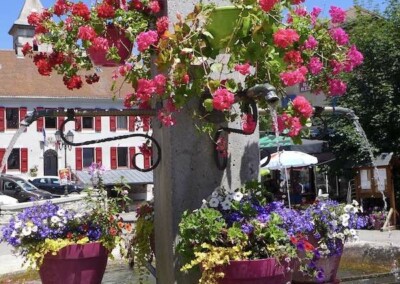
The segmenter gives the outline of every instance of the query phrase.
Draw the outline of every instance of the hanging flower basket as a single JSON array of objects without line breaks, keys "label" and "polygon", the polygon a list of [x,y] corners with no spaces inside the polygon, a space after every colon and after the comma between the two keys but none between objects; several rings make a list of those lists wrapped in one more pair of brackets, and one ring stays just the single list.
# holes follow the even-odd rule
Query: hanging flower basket
[{"label": "hanging flower basket", "polygon": [[61,249],[55,256],[49,253],[44,257],[43,263],[40,268],[39,273],[43,284],[52,284],[56,283],[63,284],[90,284],[101,283],[107,263],[108,253],[107,249],[100,243],[90,243],[86,244],[70,245]]},{"label": "hanging flower basket", "polygon": [[210,20],[206,27],[207,31],[212,35],[212,38],[208,36],[208,41],[213,49],[218,50],[226,47],[234,43],[234,38],[230,38],[235,34],[233,32],[235,28],[240,28],[237,24],[239,16],[242,10],[238,7],[234,6],[222,6],[214,9],[211,13],[209,18]]},{"label": "hanging flower basket", "polygon": [[109,24],[104,34],[104,38],[106,38],[108,42],[109,47],[115,47],[117,48],[120,59],[119,61],[109,60],[106,58],[107,50],[92,46],[87,50],[89,57],[92,61],[93,65],[98,66],[110,67],[117,66],[124,64],[126,60],[130,57],[133,47],[133,43],[130,39],[126,37],[125,32],[113,24]]}]

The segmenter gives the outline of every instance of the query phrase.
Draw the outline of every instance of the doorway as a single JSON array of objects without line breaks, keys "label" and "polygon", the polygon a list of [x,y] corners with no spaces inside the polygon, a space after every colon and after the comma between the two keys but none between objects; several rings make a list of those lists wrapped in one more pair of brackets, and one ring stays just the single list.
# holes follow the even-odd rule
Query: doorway
[{"label": "doorway", "polygon": [[57,153],[55,150],[51,149],[47,150],[46,150],[44,154],[44,175],[49,176],[58,176],[58,158]]}]

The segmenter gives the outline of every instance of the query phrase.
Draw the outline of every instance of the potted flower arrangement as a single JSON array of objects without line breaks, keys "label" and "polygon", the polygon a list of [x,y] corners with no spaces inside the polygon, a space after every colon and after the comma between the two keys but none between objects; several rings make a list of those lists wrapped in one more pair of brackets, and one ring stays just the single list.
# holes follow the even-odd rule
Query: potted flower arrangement
[{"label": "potted flower arrangement", "polygon": [[[312,254],[313,247],[292,241],[300,230],[302,224],[306,224],[299,213],[291,209],[284,209],[281,203],[267,204],[262,187],[256,182],[250,182],[244,187],[235,191],[217,187],[208,200],[204,200],[201,208],[190,212],[185,212],[179,225],[179,242],[176,249],[182,256],[184,264],[181,270],[185,271],[197,267],[201,270],[201,276],[200,283],[287,283],[291,278],[294,260],[297,259],[297,248],[301,248]],[[290,220],[299,227],[286,226],[285,222]]]},{"label": "potted flower arrangement", "polygon": [[[318,271],[313,279],[306,274],[301,272],[300,270],[294,273],[293,278],[293,283],[326,283],[324,282],[334,283],[343,250],[344,242],[358,238],[356,229],[365,227],[367,221],[365,217],[357,214],[361,212],[357,202],[353,200],[353,204],[339,204],[337,201],[328,200],[324,201],[318,201],[307,208],[302,213],[306,221],[309,226],[297,237],[301,239],[305,239],[317,249],[317,253],[313,255],[312,260],[302,261],[303,265],[302,270]],[[316,266],[319,269],[315,270]]]},{"label": "potted flower arrangement", "polygon": [[137,218],[133,232],[133,237],[128,244],[127,251],[127,255],[130,260],[131,267],[136,267],[138,271],[139,275],[139,282],[142,284],[146,277],[146,269],[147,263],[152,262],[155,251],[154,221],[154,203],[151,201],[142,204],[137,208],[136,213]]},{"label": "potted flower arrangement", "polygon": [[370,214],[368,216],[368,227],[372,228],[376,230],[380,230],[383,226],[386,220],[387,216],[387,212],[383,211],[384,210],[379,210],[379,208],[374,208]]},{"label": "potted flower arrangement", "polygon": [[38,269],[43,283],[58,283],[69,284],[100,283],[106,267],[108,257],[113,249],[119,244],[132,229],[131,224],[125,224],[118,214],[117,201],[107,199],[105,191],[101,186],[98,192],[86,200],[86,211],[78,212],[74,210],[68,210],[50,202],[40,203],[25,209],[12,218],[9,223],[2,228],[1,242],[6,242],[13,247],[16,254],[23,256],[30,268]]},{"label": "potted flower arrangement", "polygon": [[31,169],[30,167],[29,173],[31,177],[36,177],[38,172],[38,165],[33,166]]},{"label": "potted flower arrangement", "polygon": [[[123,82],[131,85],[133,91],[125,96],[125,107],[149,108],[152,103],[158,102],[162,105],[158,112],[158,119],[166,126],[175,125],[177,111],[192,106],[193,115],[203,121],[199,129],[208,132],[216,131],[217,126],[204,120],[215,110],[224,114],[227,122],[237,117],[242,117],[242,128],[245,133],[253,133],[256,124],[248,109],[249,102],[256,101],[261,108],[271,108],[265,83],[272,85],[282,97],[285,93],[285,87],[307,82],[313,92],[323,92],[329,96],[342,96],[346,90],[344,74],[351,71],[361,63],[363,58],[354,45],[350,45],[348,36],[339,25],[345,21],[345,11],[333,6],[330,11],[331,21],[318,19],[321,9],[315,8],[309,12],[301,5],[304,1],[231,0],[232,7],[220,8],[212,4],[198,3],[187,17],[177,13],[177,22],[170,26],[170,18],[153,16],[162,9],[157,1],[137,0],[116,1],[112,0],[97,1],[91,10],[82,3],[73,3],[67,0],[58,0],[52,8],[30,16],[30,23],[36,27],[37,41],[53,45],[54,51],[51,55],[39,54],[34,55],[34,61],[43,75],[49,75],[52,68],[64,75],[64,81],[69,89],[78,88],[83,84],[77,71],[93,68],[93,64],[85,50],[93,46],[102,47],[99,37],[109,22],[120,27],[131,40],[135,40],[138,53],[132,55],[122,65],[115,69],[114,78],[123,77]],[[280,117],[283,126],[291,131],[291,136],[298,139],[302,129],[306,130],[309,120],[295,113],[282,110]],[[233,11],[233,21],[219,21],[219,11]],[[87,76],[88,83],[98,81],[98,75]],[[201,101],[206,113],[199,112],[197,101]],[[227,24],[229,33],[222,35],[218,33]],[[119,58],[111,48],[108,52],[109,57]],[[62,15],[58,23],[52,19],[52,15]],[[25,53],[32,53],[31,47],[26,46]],[[159,74],[154,76],[154,66]],[[234,107],[235,102],[239,102],[239,107]]]}]

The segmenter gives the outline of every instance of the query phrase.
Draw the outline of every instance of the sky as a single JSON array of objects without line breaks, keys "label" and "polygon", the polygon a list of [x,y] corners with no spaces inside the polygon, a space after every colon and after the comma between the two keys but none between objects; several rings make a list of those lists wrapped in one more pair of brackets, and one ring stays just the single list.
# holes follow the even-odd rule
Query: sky
[{"label": "sky", "polygon": [[[8,33],[14,21],[17,19],[25,1],[26,0],[1,0],[2,8],[0,11],[0,49],[12,49],[12,37]],[[309,11],[314,7],[317,6],[323,9],[323,14],[324,16],[328,15],[328,11],[331,5],[347,9],[353,6],[353,0],[306,0],[305,4]],[[365,0],[369,4],[365,6],[367,7],[378,8],[382,9],[382,0]],[[44,7],[49,7],[54,4],[55,0],[40,0]],[[90,4],[94,0],[84,0],[84,2]],[[360,0],[360,4],[364,6],[363,4],[364,0]]]}]

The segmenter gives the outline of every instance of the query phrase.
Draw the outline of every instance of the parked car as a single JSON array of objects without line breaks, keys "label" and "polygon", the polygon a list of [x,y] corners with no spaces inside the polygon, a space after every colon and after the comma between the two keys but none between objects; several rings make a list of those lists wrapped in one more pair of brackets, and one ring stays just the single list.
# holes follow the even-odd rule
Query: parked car
[{"label": "parked car", "polygon": [[15,198],[5,195],[4,194],[0,192],[0,205],[8,205],[17,204],[18,202],[19,201]]},{"label": "parked car", "polygon": [[78,186],[77,184],[71,183],[71,182],[65,185],[61,183],[60,177],[56,176],[42,176],[40,177],[36,177],[30,180],[31,183],[40,189],[47,191],[53,194],[62,195],[66,194],[65,193],[65,189],[67,186],[68,194],[78,194],[85,188],[82,186]]},{"label": "parked car", "polygon": [[52,199],[60,196],[58,196],[45,191],[39,189],[29,182],[22,178],[11,175],[0,175],[0,189],[1,193],[11,197],[16,198],[20,202],[24,202],[45,199]]}]

